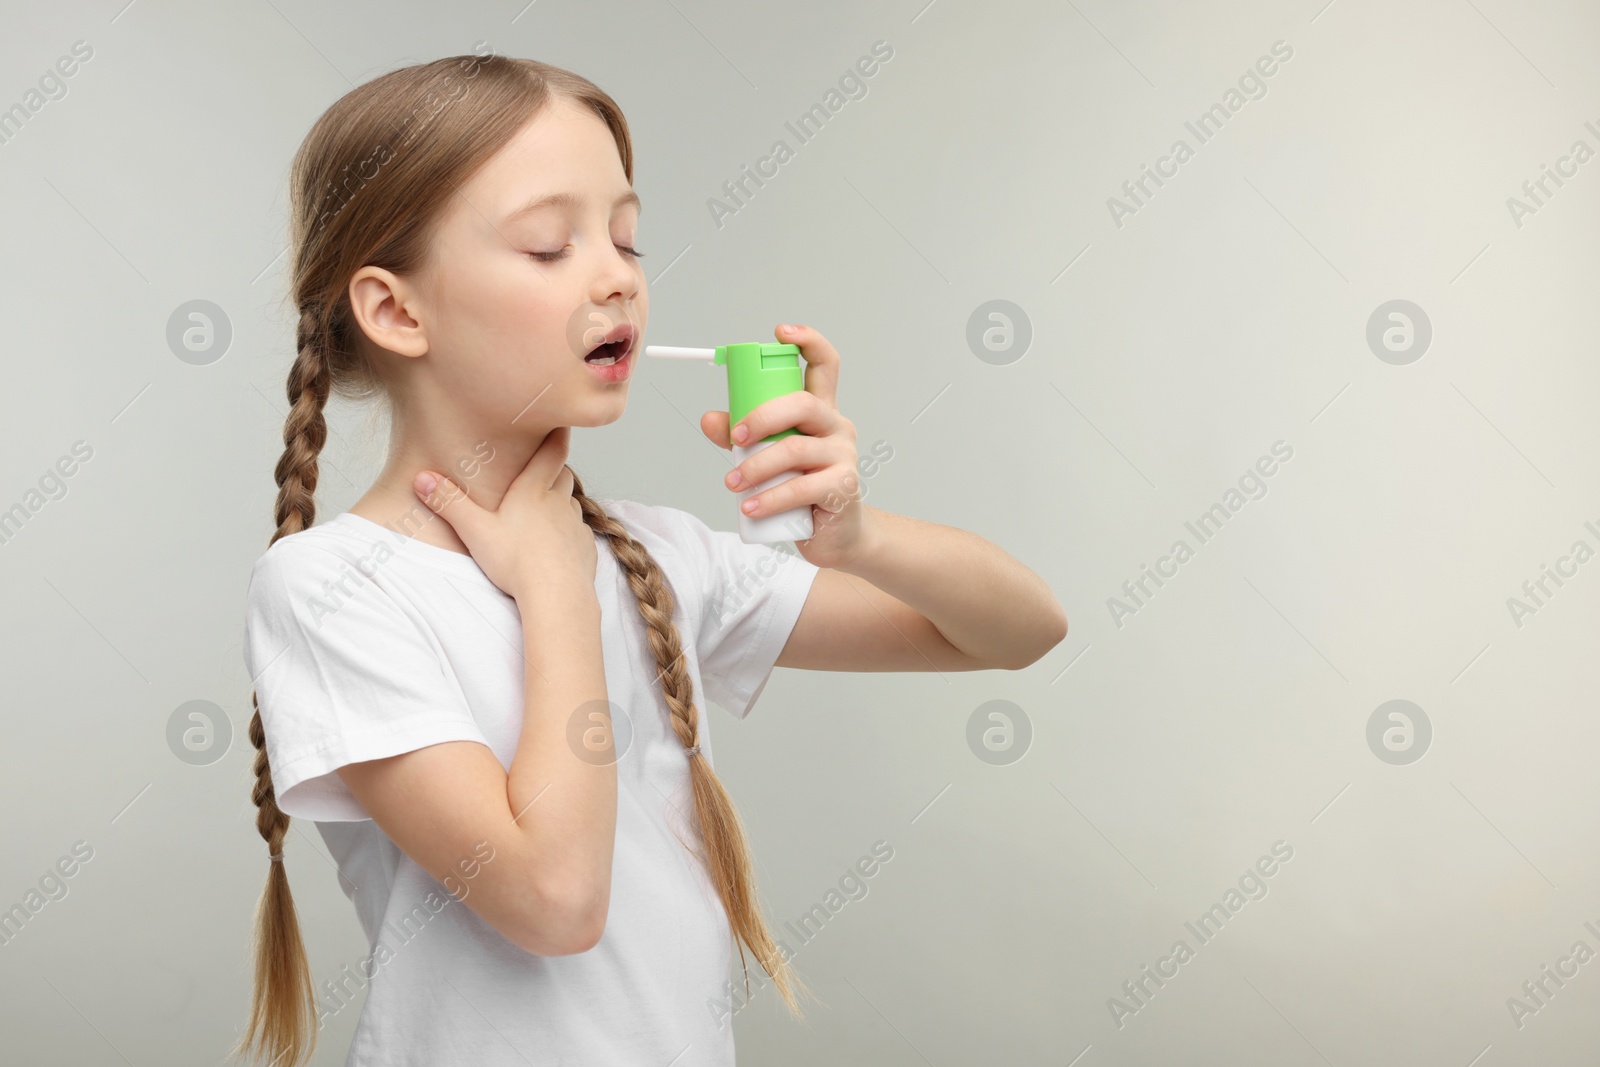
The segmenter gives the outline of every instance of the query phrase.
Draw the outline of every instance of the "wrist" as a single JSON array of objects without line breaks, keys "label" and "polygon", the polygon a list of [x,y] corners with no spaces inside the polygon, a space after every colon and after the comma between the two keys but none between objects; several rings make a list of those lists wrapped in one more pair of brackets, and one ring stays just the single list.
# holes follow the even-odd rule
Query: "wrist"
[{"label": "wrist", "polygon": [[832,568],[869,580],[869,573],[875,571],[888,548],[889,536],[886,526],[887,513],[867,505],[860,503],[860,530],[856,549],[847,562]]},{"label": "wrist", "polygon": [[525,621],[535,619],[542,622],[553,620],[562,625],[599,618],[600,609],[597,597],[592,585],[582,587],[541,584],[536,586],[521,587],[510,593]]}]

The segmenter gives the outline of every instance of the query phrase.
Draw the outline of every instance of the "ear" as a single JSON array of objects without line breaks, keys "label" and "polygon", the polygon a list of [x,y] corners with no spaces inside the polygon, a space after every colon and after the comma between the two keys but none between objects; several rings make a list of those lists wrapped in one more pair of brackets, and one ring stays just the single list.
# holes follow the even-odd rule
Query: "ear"
[{"label": "ear", "polygon": [[383,268],[367,265],[356,271],[349,285],[349,296],[352,313],[361,330],[375,345],[404,356],[421,356],[429,350],[425,330],[418,316],[421,296],[409,281]]}]

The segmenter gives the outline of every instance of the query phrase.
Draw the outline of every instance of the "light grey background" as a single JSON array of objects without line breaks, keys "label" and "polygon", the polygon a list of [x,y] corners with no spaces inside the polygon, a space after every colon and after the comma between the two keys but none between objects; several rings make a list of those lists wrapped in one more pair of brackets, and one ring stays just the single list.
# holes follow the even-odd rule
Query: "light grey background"
[{"label": "light grey background", "polygon": [[[776,925],[806,913],[880,839],[895,855],[795,958],[826,1005],[795,1025],[768,991],[735,1019],[742,1063],[778,1065],[1581,1064],[1600,1043],[1600,962],[1589,962],[1519,1027],[1506,1003],[1581,940],[1600,952],[1596,683],[1600,562],[1590,560],[1519,627],[1506,602],[1580,540],[1600,549],[1595,308],[1600,159],[1590,160],[1519,227],[1506,203],[1581,140],[1600,150],[1600,14],[1592,3],[1377,2],[731,4],[697,0],[413,5],[113,2],[6,6],[0,107],[10,107],[79,39],[95,54],[0,152],[6,369],[0,508],[12,506],[80,439],[94,454],[0,551],[5,676],[0,909],[17,904],[80,839],[94,855],[0,953],[0,1023],[8,1063],[217,1064],[245,1020],[248,923],[268,865],[250,805],[249,684],[240,655],[244,584],[269,535],[293,333],[283,298],[287,163],[315,116],[349,87],[396,66],[489,45],[584,72],[620,100],[635,134],[655,344],[767,340],[780,320],[816,325],[842,352],[841,409],[894,457],[867,481],[870,504],[987,536],[1045,576],[1069,611],[1069,638],[1026,672],[858,675],[779,671],[746,724],[717,711],[718,765],[751,829],[769,915]],[[721,398],[711,372],[644,364],[621,423],[576,435],[575,464],[592,493],[674,504],[734,529],[726,461],[693,426]],[[288,867],[319,983],[368,950],[316,833],[297,822]],[[322,519],[354,502],[380,464],[383,426],[336,405],[319,494]],[[205,367],[179,361],[165,342],[172,310],[195,298],[218,303],[234,330],[226,356]],[[220,761],[191,767],[168,748],[168,719],[191,699],[225,709],[234,739]],[[1368,717],[1392,698],[1416,702],[1434,730],[1422,759],[1392,766],[1367,746]],[[994,366],[967,347],[968,317],[995,298],[1023,308],[1034,336],[1022,359]],[[1422,359],[1393,366],[1367,346],[1368,317],[1396,298],[1421,306],[1434,334]],[[992,699],[1021,707],[1033,732],[1023,759],[997,767],[968,747],[969,718]],[[881,39],[895,54],[808,145],[784,130]],[[1209,945],[1185,930],[1280,839],[1294,852]],[[1205,546],[1184,530],[1281,439],[1294,454]],[[1206,145],[1185,129],[1279,40],[1294,53]],[[706,202],[781,137],[796,157],[719,229]],[[1181,137],[1196,155],[1119,227],[1106,202]],[[1196,554],[1120,627],[1106,603],[1182,537]],[[1120,1028],[1107,1002],[1182,937],[1196,953]],[[357,1009],[331,1020],[315,1062],[341,1064]]]}]

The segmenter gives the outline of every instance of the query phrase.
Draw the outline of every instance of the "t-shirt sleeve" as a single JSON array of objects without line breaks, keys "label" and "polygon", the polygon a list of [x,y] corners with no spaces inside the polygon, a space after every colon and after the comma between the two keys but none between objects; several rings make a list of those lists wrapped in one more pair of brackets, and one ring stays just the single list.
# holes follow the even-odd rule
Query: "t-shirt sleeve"
[{"label": "t-shirt sleeve", "polygon": [[696,516],[678,509],[667,509],[675,513],[687,553],[699,569],[700,587],[695,644],[706,698],[742,720],[761,693],[799,617],[819,568],[792,551],[785,552],[766,544],[745,544],[736,532],[714,531]]},{"label": "t-shirt sleeve", "polygon": [[292,817],[326,821],[358,821],[371,818],[335,771],[346,764],[386,757],[447,741],[468,740],[488,744],[456,680],[446,673],[442,648],[409,608],[373,581],[363,580],[351,563],[320,547],[298,547],[280,541],[255,562],[248,585],[243,650],[260,710],[278,807]]}]

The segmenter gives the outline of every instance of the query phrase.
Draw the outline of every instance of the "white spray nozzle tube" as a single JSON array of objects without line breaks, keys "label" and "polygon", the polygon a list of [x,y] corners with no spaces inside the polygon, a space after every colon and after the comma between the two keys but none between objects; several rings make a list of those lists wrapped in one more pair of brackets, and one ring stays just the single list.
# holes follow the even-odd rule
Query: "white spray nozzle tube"
[{"label": "white spray nozzle tube", "polygon": [[715,348],[676,347],[654,345],[656,346],[646,346],[643,350],[646,356],[677,359],[692,359],[710,361],[715,360]]}]

